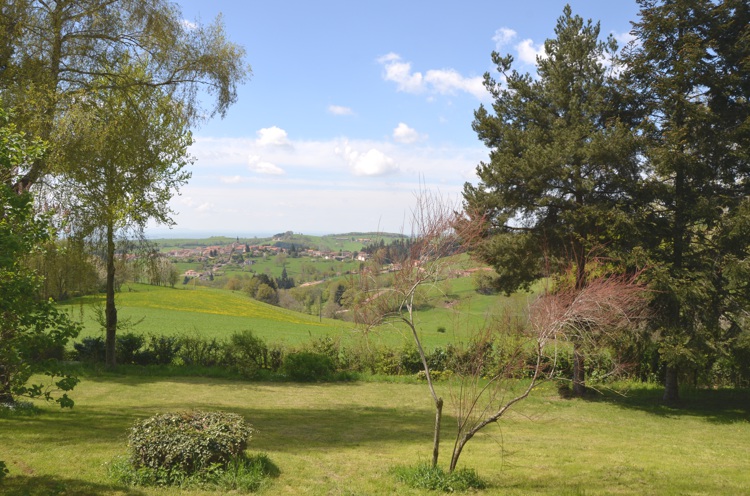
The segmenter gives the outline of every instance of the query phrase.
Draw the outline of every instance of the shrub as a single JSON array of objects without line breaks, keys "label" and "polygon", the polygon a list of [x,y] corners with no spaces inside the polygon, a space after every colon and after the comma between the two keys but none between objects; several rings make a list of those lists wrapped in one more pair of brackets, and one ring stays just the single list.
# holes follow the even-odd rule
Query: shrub
[{"label": "shrub", "polygon": [[9,472],[6,465],[4,461],[0,461],[0,484],[2,484],[3,480],[8,474]]},{"label": "shrub", "polygon": [[332,362],[335,368],[339,368],[340,354],[340,343],[338,339],[334,339],[328,335],[314,340],[311,344],[312,351],[315,353],[327,356]]},{"label": "shrub", "polygon": [[214,338],[208,340],[199,336],[182,336],[179,342],[180,347],[177,356],[185,365],[192,365],[210,367],[217,365],[221,362],[223,353],[223,346]]},{"label": "shrub", "polygon": [[418,350],[413,346],[407,346],[400,350],[386,349],[381,350],[376,358],[375,367],[376,373],[388,375],[400,375],[415,374],[424,369]]},{"label": "shrub", "polygon": [[188,474],[206,471],[217,465],[226,466],[229,461],[243,453],[251,436],[252,429],[240,415],[230,413],[193,411],[161,414],[136,423],[131,429],[128,440],[131,451],[131,462],[134,468],[144,467],[164,471],[168,474],[173,471]]},{"label": "shrub", "polygon": [[73,344],[74,349],[76,352],[76,358],[81,361],[95,363],[103,363],[105,359],[105,340],[101,337],[84,337],[80,343],[77,342]]},{"label": "shrub", "polygon": [[170,365],[177,355],[181,348],[181,344],[179,338],[172,336],[157,336],[151,335],[149,338],[149,343],[146,351],[150,354],[149,364],[164,365]]},{"label": "shrub", "polygon": [[445,472],[439,467],[432,467],[427,464],[420,464],[414,467],[410,466],[396,467],[392,471],[397,480],[413,488],[432,490],[437,490],[445,492],[465,491],[477,489],[484,489],[486,486],[485,482],[480,478],[474,470],[468,469],[460,469],[453,472]]},{"label": "shrub", "polygon": [[253,335],[252,331],[248,330],[233,334],[225,348],[225,355],[224,360],[225,364],[233,368],[244,377],[252,377],[256,376],[259,370],[268,368],[268,348],[263,340]]},{"label": "shrub", "polygon": [[282,372],[288,377],[293,380],[303,382],[323,381],[331,379],[335,371],[333,363],[328,356],[316,353],[308,352],[289,353],[285,358],[282,368]]},{"label": "shrub", "polygon": [[145,338],[144,336],[132,333],[124,333],[116,336],[116,352],[117,362],[121,364],[131,364],[135,363],[139,352],[145,343]]}]

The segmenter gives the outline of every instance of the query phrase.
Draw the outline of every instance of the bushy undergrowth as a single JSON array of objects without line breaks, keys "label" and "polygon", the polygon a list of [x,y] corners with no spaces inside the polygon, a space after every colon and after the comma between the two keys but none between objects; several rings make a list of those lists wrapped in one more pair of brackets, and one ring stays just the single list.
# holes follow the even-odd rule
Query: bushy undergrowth
[{"label": "bushy undergrowth", "polygon": [[[414,376],[424,378],[423,364],[415,347],[411,344],[400,348],[386,347],[375,348],[354,344],[344,348],[337,338],[325,337],[314,339],[305,345],[292,348],[277,344],[270,345],[248,330],[230,336],[225,340],[203,337],[197,334],[178,336],[144,336],[128,333],[119,334],[117,341],[117,362],[122,365],[164,366],[183,369],[189,376],[194,374],[190,371],[213,369],[220,371],[222,377],[303,381],[325,381],[348,380],[357,373],[385,376]],[[498,339],[429,349],[426,358],[434,379],[441,380],[464,374],[488,377],[500,373],[519,379],[528,377],[537,362],[532,347],[519,347],[517,340]],[[646,353],[642,364],[628,355],[634,354],[625,349],[616,354],[607,349],[587,352],[587,378],[589,382],[605,383],[624,378],[630,378],[653,382],[663,375],[663,371],[654,368],[659,358]],[[725,386],[741,386],[747,384],[750,367],[741,363],[738,357],[728,357],[707,366],[706,370],[687,371],[683,379],[692,383]],[[72,359],[95,364],[104,362],[104,339],[88,337],[74,344]],[[545,357],[543,364],[549,371],[553,368],[557,377],[571,377],[573,364],[572,347],[563,344],[556,349],[554,356]],[[216,375],[211,371],[197,375]]]},{"label": "bushy undergrowth", "polygon": [[467,491],[472,490],[484,489],[486,486],[485,482],[480,478],[474,470],[468,469],[459,469],[452,472],[445,472],[441,467],[431,467],[429,464],[423,463],[415,466],[402,466],[393,468],[392,472],[397,480],[413,488],[449,492]]},{"label": "bushy undergrowth", "polygon": [[286,356],[282,368],[283,373],[288,377],[295,381],[304,382],[309,382],[330,380],[336,371],[332,360],[327,356],[319,353],[307,352],[293,352]]},{"label": "bushy undergrowth", "polygon": [[9,472],[6,465],[4,461],[0,461],[0,485],[2,485],[4,479],[8,474]]}]

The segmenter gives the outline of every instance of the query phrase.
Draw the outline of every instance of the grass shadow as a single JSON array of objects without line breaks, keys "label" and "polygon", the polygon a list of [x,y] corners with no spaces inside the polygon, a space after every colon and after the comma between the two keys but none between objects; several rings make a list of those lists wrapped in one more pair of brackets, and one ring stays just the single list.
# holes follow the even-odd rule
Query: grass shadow
[{"label": "grass shadow", "polygon": [[599,394],[588,396],[584,399],[591,401],[608,403],[620,408],[637,410],[661,417],[674,418],[686,416],[698,417],[715,424],[731,424],[741,422],[750,422],[750,390],[744,389],[684,389],[680,391],[680,399],[677,403],[667,404],[662,399],[664,389],[647,386],[640,387],[632,386],[626,389],[610,390],[604,390]]},{"label": "grass shadow", "polygon": [[21,475],[8,477],[0,488],[0,493],[6,496],[34,496],[67,495],[86,496],[109,495],[139,496],[147,494],[139,490],[123,486],[108,485],[74,479],[67,479],[44,475],[40,476],[32,476]]}]

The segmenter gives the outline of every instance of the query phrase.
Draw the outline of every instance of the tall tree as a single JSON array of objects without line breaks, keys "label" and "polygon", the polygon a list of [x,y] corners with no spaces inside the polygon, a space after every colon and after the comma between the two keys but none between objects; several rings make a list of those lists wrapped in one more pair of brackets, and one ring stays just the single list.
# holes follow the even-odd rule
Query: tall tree
[{"label": "tall tree", "polygon": [[[141,232],[151,220],[165,224],[173,224],[168,203],[172,196],[190,177],[190,173],[182,169],[191,161],[186,149],[193,141],[187,126],[188,121],[180,105],[161,87],[141,86],[124,90],[101,83],[61,118],[55,138],[61,145],[58,149],[61,163],[71,165],[60,173],[59,189],[67,195],[63,202],[68,208],[72,226],[84,235],[100,234],[105,244],[106,282],[106,362],[108,366],[116,365],[115,348],[117,317],[115,302],[115,252],[117,236],[129,228]],[[142,73],[143,67],[119,67],[118,73],[137,79],[143,76],[131,76],[130,72]]]},{"label": "tall tree", "polygon": [[643,238],[644,246],[658,270],[650,271],[657,289],[655,329],[660,337],[660,355],[666,367],[664,400],[677,400],[679,370],[697,369],[708,364],[729,329],[736,328],[738,312],[747,304],[748,286],[734,277],[748,261],[748,239],[737,234],[746,232],[747,200],[750,189],[750,5],[744,0],[639,0],[640,15],[633,28],[638,40],[625,54],[628,83],[641,116],[640,132],[645,140],[643,155],[646,201],[651,211]]},{"label": "tall tree", "polygon": [[[526,287],[545,273],[563,272],[572,265],[575,275],[575,289],[580,290],[586,286],[587,263],[596,249],[614,251],[632,228],[629,206],[639,170],[634,139],[627,124],[618,119],[616,72],[605,62],[613,60],[618,45],[611,36],[605,41],[600,40],[600,26],[573,14],[567,5],[555,28],[556,37],[545,42],[545,55],[537,57],[537,77],[511,70],[513,58],[493,52],[492,59],[505,81],[496,81],[489,73],[485,75],[485,86],[494,99],[491,114],[483,105],[475,112],[474,129],[490,151],[490,161],[477,166],[479,185],[465,184],[464,195],[467,210],[486,217],[489,222],[489,236],[479,254],[497,270],[499,287],[508,293]],[[580,340],[574,339],[574,393],[584,393],[584,356]]]},{"label": "tall tree", "polygon": [[[60,118],[86,94],[104,88],[160,87],[178,102],[189,124],[194,125],[206,115],[223,114],[236,99],[236,87],[245,80],[250,69],[244,61],[244,49],[226,39],[220,17],[210,26],[186,22],[178,6],[167,0],[5,0],[0,7],[0,88],[6,106],[18,109],[14,119],[22,130],[49,142],[52,152],[62,145],[48,139],[55,134],[60,134]],[[53,163],[42,157],[22,168],[14,185],[17,190],[26,190],[51,171]],[[146,70],[138,72],[121,72],[122,65],[112,63],[126,58],[144,66]],[[202,108],[200,97],[204,91],[216,99],[209,109]]]},{"label": "tall tree", "polygon": [[[53,392],[40,383],[32,384],[27,383],[34,373],[44,373],[51,376],[62,376],[54,383],[57,390],[68,391],[76,385],[77,379],[62,372],[49,351],[63,348],[69,339],[77,336],[79,329],[50,302],[38,296],[42,278],[25,263],[25,259],[51,235],[48,218],[36,216],[31,193],[17,194],[9,185],[19,167],[36,159],[45,151],[41,141],[28,139],[9,123],[7,114],[0,110],[0,209],[0,403],[12,403],[17,396],[41,396],[51,399]],[[64,392],[56,401],[63,407],[71,407],[73,403]]]}]

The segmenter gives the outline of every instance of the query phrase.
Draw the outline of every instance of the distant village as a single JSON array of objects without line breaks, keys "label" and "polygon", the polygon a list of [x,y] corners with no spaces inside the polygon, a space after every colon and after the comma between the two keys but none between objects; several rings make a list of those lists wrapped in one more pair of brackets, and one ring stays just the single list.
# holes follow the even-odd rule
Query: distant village
[{"label": "distant village", "polygon": [[[298,249],[295,245],[284,246],[286,244],[275,238],[271,242],[277,242],[283,246],[265,244],[259,245],[251,245],[247,243],[237,242],[227,244],[177,249],[169,251],[163,254],[174,262],[194,262],[203,263],[208,266],[205,272],[199,272],[195,270],[187,270],[183,276],[190,278],[202,278],[207,277],[209,273],[216,273],[228,264],[243,266],[251,266],[255,264],[258,258],[276,256],[280,254],[296,257],[307,257],[325,260],[346,261],[355,260],[365,262],[371,257],[363,251],[333,250],[319,250],[307,248]],[[372,241],[368,237],[355,240],[365,245]]]}]

